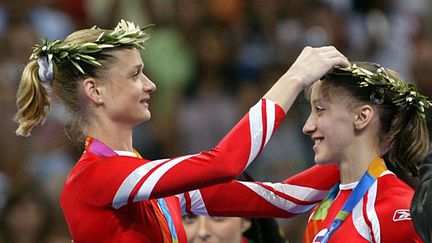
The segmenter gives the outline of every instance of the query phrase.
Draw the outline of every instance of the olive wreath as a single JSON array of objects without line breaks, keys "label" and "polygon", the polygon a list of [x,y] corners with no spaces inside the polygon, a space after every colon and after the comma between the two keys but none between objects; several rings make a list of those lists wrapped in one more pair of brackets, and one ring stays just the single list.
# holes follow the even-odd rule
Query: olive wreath
[{"label": "olive wreath", "polygon": [[426,96],[420,94],[417,90],[414,84],[408,83],[401,79],[394,79],[389,76],[385,68],[379,67],[376,72],[372,72],[366,69],[359,67],[354,63],[351,67],[335,67],[332,69],[338,73],[345,73],[362,80],[359,84],[362,87],[374,86],[376,90],[371,96],[371,101],[378,104],[382,103],[381,99],[379,94],[383,94],[385,90],[389,90],[394,93],[392,100],[392,102],[397,106],[409,109],[414,106],[420,113],[425,118],[425,108],[430,108],[432,104]]},{"label": "olive wreath", "polygon": [[[48,60],[57,64],[61,62],[61,60],[67,58],[82,74],[86,74],[79,64],[80,61],[96,66],[100,66],[102,64],[91,54],[96,53],[108,48],[120,47],[144,49],[144,42],[149,39],[150,35],[144,32],[144,30],[154,25],[148,25],[142,28],[132,22],[126,21],[122,19],[112,31],[104,31],[94,42],[90,42],[75,44],[64,44],[62,40],[49,41],[45,39],[42,44],[36,44],[29,59],[32,60],[36,60],[40,58],[47,58]],[[95,26],[91,29],[99,29],[99,27]]]}]

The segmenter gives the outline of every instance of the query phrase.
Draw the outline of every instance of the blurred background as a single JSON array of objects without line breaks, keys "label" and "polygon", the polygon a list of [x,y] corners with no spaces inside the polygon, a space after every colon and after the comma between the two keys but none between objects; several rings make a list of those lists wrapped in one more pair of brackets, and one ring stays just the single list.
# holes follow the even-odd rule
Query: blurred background
[{"label": "blurred background", "polygon": [[[347,0],[146,0],[0,0],[0,166],[0,242],[71,242],[58,200],[66,176],[83,151],[83,144],[71,143],[65,129],[69,122],[69,117],[55,97],[53,106],[45,125],[38,127],[28,139],[15,136],[17,125],[12,119],[16,111],[15,98],[21,72],[30,55],[33,45],[46,38],[53,39],[63,38],[75,30],[96,25],[102,28],[112,28],[122,18],[143,26],[152,23],[157,25],[148,31],[152,37],[142,53],[145,65],[144,71],[158,87],[151,100],[152,120],[136,128],[134,140],[135,147],[145,158],[152,159],[196,152],[212,148],[266,91],[291,65],[304,46],[334,45],[352,61],[373,61],[396,70],[409,82],[415,83],[424,94],[431,96],[432,40],[432,1],[428,0]],[[256,180],[278,182],[314,164],[311,140],[300,132],[309,110],[309,106],[301,96],[289,112],[285,121],[264,151],[248,170]],[[279,221],[286,236],[291,242],[300,242],[306,222],[307,214],[293,219]]]}]

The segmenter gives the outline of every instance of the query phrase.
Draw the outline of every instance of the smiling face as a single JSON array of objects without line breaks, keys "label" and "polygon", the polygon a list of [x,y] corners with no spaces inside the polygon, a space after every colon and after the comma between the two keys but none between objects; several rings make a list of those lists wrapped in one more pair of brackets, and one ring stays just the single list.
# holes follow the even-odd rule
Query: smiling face
[{"label": "smiling face", "polygon": [[114,56],[111,67],[106,74],[107,79],[98,88],[100,92],[100,102],[106,115],[111,121],[129,126],[134,126],[144,121],[147,121],[151,116],[149,109],[150,94],[155,91],[156,87],[154,83],[143,74],[143,64],[140,53],[137,49],[120,49],[109,53]]},{"label": "smiling face", "polygon": [[251,222],[245,219],[236,217],[221,217],[199,216],[183,216],[183,223],[188,240],[189,243],[201,243],[205,242],[210,243],[240,243],[242,238],[242,233],[251,227]]},{"label": "smiling face", "polygon": [[318,81],[311,88],[310,98],[311,112],[303,128],[303,132],[311,137],[315,143],[313,147],[315,154],[315,163],[323,165],[333,163],[340,164],[346,157],[351,147],[355,135],[354,120],[355,115],[349,105],[350,101],[343,92],[338,94],[332,93],[327,90],[333,88],[328,86],[323,87],[322,81]]}]

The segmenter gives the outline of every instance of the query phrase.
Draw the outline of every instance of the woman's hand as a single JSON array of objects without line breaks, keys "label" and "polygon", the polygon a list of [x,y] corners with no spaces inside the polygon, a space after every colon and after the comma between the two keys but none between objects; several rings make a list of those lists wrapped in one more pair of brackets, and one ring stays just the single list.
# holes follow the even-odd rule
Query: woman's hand
[{"label": "woman's hand", "polygon": [[349,66],[350,64],[346,57],[339,52],[334,46],[326,46],[317,48],[305,47],[294,63],[288,70],[273,86],[264,96],[264,98],[269,99],[277,103],[287,112],[300,92],[306,87],[311,85],[322,77],[334,66]]},{"label": "woman's hand", "polygon": [[301,53],[293,64],[289,69],[282,77],[281,79],[285,78],[297,80],[302,87],[303,88],[309,86],[322,77],[334,66],[350,66],[350,64],[346,57],[338,51],[335,47],[331,46],[327,46],[323,47],[314,48],[310,47],[305,47]]}]

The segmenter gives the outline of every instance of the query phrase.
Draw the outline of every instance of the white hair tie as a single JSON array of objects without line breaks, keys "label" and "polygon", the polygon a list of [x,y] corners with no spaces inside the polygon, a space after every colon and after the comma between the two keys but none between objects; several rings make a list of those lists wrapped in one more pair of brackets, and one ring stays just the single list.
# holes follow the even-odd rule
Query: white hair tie
[{"label": "white hair tie", "polygon": [[52,58],[46,57],[39,57],[37,60],[37,62],[39,66],[38,75],[41,81],[45,83],[48,83],[52,81],[53,79],[53,74],[54,70],[53,69],[53,65]]}]

